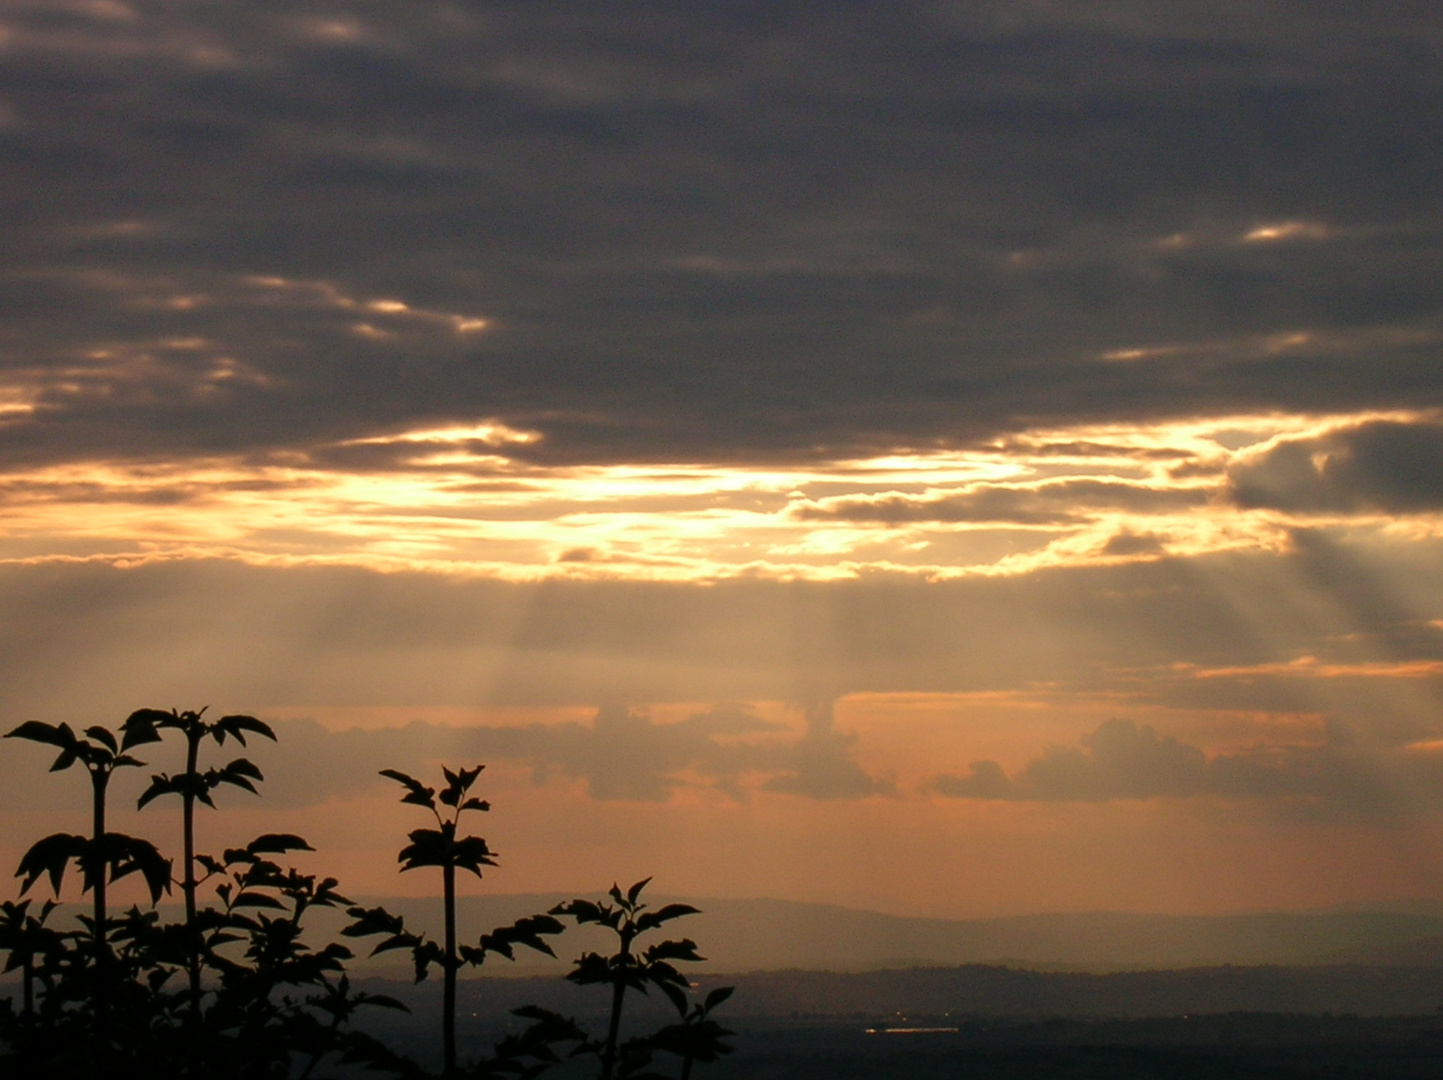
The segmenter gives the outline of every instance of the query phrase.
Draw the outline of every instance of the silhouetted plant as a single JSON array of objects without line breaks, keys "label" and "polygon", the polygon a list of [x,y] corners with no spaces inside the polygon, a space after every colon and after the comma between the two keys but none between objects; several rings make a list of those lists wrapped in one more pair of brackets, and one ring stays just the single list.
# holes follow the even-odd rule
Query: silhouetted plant
[{"label": "silhouetted plant", "polygon": [[29,912],[31,900],[0,903],[0,949],[8,954],[3,970],[7,974],[19,968],[22,974],[22,1010],[19,1019],[21,1032],[27,1041],[32,1037],[36,1022],[36,982],[41,982],[48,988],[53,988],[59,960],[64,954],[67,944],[66,935],[45,924],[58,905],[55,901],[45,901],[38,916]]},{"label": "silhouetted plant", "polygon": [[564,1060],[555,1048],[566,1043],[573,1043],[572,1058],[591,1049],[590,1037],[572,1019],[535,1005],[512,1010],[513,1015],[533,1021],[522,1033],[506,1037],[494,1047],[494,1056],[478,1065],[474,1072],[477,1078],[504,1078],[508,1080],[532,1080]]},{"label": "silhouetted plant", "polygon": [[[91,780],[92,836],[55,833],[32,845],[19,863],[22,895],[44,876],[57,895],[72,860],[94,898],[90,916],[77,915],[78,929],[61,929],[49,923],[57,903],[0,902],[0,947],[7,971],[21,974],[21,1004],[0,1000],[0,1072],[62,1080],[106,1076],[219,1080],[318,1079],[318,1069],[356,1065],[401,1080],[425,1080],[421,1067],[351,1025],[363,1007],[406,1008],[392,997],[356,992],[344,968],[353,953],[337,941],[313,948],[305,938],[305,917],[315,908],[345,907],[352,920],[340,933],[350,937],[383,935],[371,955],[403,947],[411,952],[417,983],[437,964],[444,973],[442,1034],[445,1077],[456,1079],[456,979],[459,970],[499,955],[514,961],[518,945],[555,956],[546,938],[564,931],[559,915],[607,926],[620,937],[617,954],[585,953],[567,978],[612,987],[612,1008],[606,1039],[593,1039],[571,1019],[532,1005],[514,1011],[529,1027],[496,1043],[492,1056],[467,1068],[466,1076],[531,1080],[569,1057],[595,1054],[604,1080],[662,1080],[648,1069],[656,1052],[680,1056],[682,1074],[728,1050],[710,1013],[731,991],[721,989],[694,1006],[674,962],[701,960],[692,941],[663,941],[637,952],[636,938],[695,908],[677,903],[648,912],[638,882],[625,896],[613,885],[610,903],[575,900],[480,935],[472,945],[457,940],[455,882],[457,867],[479,876],[496,856],[480,837],[458,835],[462,814],[489,806],[469,794],[483,767],[443,772],[447,786],[439,793],[401,772],[382,773],[407,788],[402,801],[430,809],[438,827],[413,830],[399,858],[403,870],[434,866],[442,871],[445,930],[441,944],[408,930],[399,915],[351,905],[334,878],[305,873],[279,860],[312,847],[293,833],[266,834],[215,857],[195,851],[194,810],[224,783],[254,791],[262,773],[244,757],[201,772],[200,743],[274,733],[253,716],[229,716],[207,723],[200,712],[141,710],[132,713],[118,732],[91,726],[78,735],[66,725],[24,723],[9,734],[59,748],[52,772],[83,764]],[[155,905],[171,886],[171,863],[148,841],[106,831],[106,797],[114,770],[144,764],[127,753],[134,746],[158,741],[164,729],[180,730],[187,741],[184,772],[153,775],[138,807],[170,793],[182,796],[184,921],[164,923]],[[681,1020],[650,1034],[618,1043],[624,994],[657,985],[673,1000]],[[110,914],[106,886],[135,872],[145,879],[152,907]],[[214,899],[202,904],[199,892],[209,884]]]},{"label": "silhouetted plant", "polygon": [[693,1003],[682,989],[671,983],[666,983],[661,986],[677,1009],[680,1017],[679,1022],[664,1028],[651,1037],[652,1048],[678,1055],[683,1061],[679,1080],[689,1080],[694,1062],[714,1063],[721,1055],[732,1052],[733,1048],[722,1040],[734,1033],[724,1028],[710,1017],[711,1012],[734,994],[734,987],[719,987],[709,992],[703,1001]]},{"label": "silhouetted plant", "polygon": [[[268,727],[251,717],[229,717],[204,726],[199,714],[139,710],[126,721],[119,736],[100,726],[76,735],[68,726],[26,723],[10,734],[60,748],[52,771],[83,763],[92,779],[93,837],[55,834],[35,843],[21,860],[22,894],[44,875],[58,895],[69,862],[79,863],[85,888],[95,890],[93,915],[78,917],[82,930],[61,932],[45,924],[55,905],[47,903],[36,917],[28,901],[0,906],[0,946],[7,954],[7,970],[21,969],[23,1002],[18,1018],[12,1006],[0,1018],[0,1042],[33,1073],[59,1078],[123,1073],[143,1063],[146,1077],[290,1077],[294,1066],[307,1078],[327,1055],[367,1062],[367,1044],[343,1029],[360,1006],[404,1007],[391,998],[354,992],[343,969],[351,950],[336,942],[312,951],[303,938],[302,919],[311,908],[349,905],[335,881],[282,866],[270,857],[311,848],[292,834],[268,834],[217,859],[193,852],[193,807],[222,782],[253,789],[260,771],[243,759],[201,774],[194,749],[201,739],[271,734]],[[117,918],[106,910],[106,885],[133,872],[144,875],[153,905],[171,886],[170,864],[149,842],[105,831],[108,783],[115,768],[144,764],[125,753],[131,746],[159,740],[162,726],[181,727],[188,739],[187,771],[175,777],[156,776],[140,805],[163,793],[182,794],[188,821],[187,917],[183,923],[163,925],[158,913],[133,907]],[[203,1012],[194,982],[175,992],[167,984],[179,972],[212,974],[213,998]],[[217,877],[217,906],[201,907],[195,897],[200,884]],[[99,1034],[90,1052],[77,1037],[83,1030]]]},{"label": "silhouetted plant", "polygon": [[247,715],[228,715],[210,723],[203,719],[206,708],[196,711],[142,709],[132,714],[131,720],[149,723],[157,730],[172,729],[180,731],[186,741],[186,770],[173,776],[163,773],[152,776],[150,785],[138,799],[137,808],[142,808],[160,795],[175,794],[182,798],[182,825],[183,843],[181,888],[185,906],[186,960],[191,1018],[198,1022],[201,1008],[201,944],[198,934],[196,855],[194,826],[195,806],[197,800],[214,809],[211,792],[223,784],[239,787],[258,795],[254,782],[263,780],[260,770],[246,758],[237,758],[222,767],[199,772],[199,747],[207,737],[220,746],[230,737],[245,746],[247,732],[275,740],[274,730],[260,720]]},{"label": "silhouetted plant", "polygon": [[561,932],[564,926],[550,915],[531,916],[481,936],[477,946],[459,945],[456,938],[456,869],[465,869],[481,879],[483,866],[495,867],[494,854],[480,836],[457,836],[460,818],[467,811],[488,812],[489,802],[467,795],[485,766],[455,771],[443,767],[446,786],[440,793],[399,770],[385,769],[380,774],[401,783],[407,790],[401,801],[429,809],[437,821],[437,829],[417,829],[409,833],[410,844],[397,854],[403,871],[431,866],[442,870],[444,937],[442,945],[406,930],[403,918],[381,908],[349,910],[354,922],[341,931],[347,936],[387,935],[370,954],[403,948],[411,950],[417,983],[425,979],[432,964],[440,966],[443,973],[442,1038],[444,1078],[451,1080],[457,1072],[455,1019],[457,971],[466,964],[481,966],[490,952],[514,959],[514,947],[519,944],[552,956],[556,955],[542,937]]},{"label": "silhouetted plant", "polygon": [[66,868],[73,859],[82,873],[82,891],[93,890],[93,914],[86,927],[92,937],[94,954],[93,1003],[97,1035],[103,1045],[108,1039],[110,960],[107,939],[107,884],[139,871],[155,903],[170,887],[170,864],[149,841],[106,831],[106,805],[108,786],[114,769],[145,765],[124,752],[137,745],[160,741],[152,723],[132,717],[122,727],[120,738],[103,726],[88,727],[82,739],[66,724],[55,725],[28,721],[5,735],[59,747],[60,751],[50,771],[64,771],[78,762],[88,771],[92,790],[92,837],[57,832],[36,842],[22,858],[16,876],[23,876],[22,895],[42,876],[48,876],[57,896]]},{"label": "silhouetted plant", "polygon": [[[304,942],[302,920],[311,908],[345,906],[351,902],[336,890],[337,881],[285,868],[266,856],[311,849],[302,838],[289,834],[269,834],[252,840],[246,847],[226,850],[223,862],[200,857],[209,874],[226,877],[215,889],[223,905],[200,919],[206,936],[206,963],[220,975],[214,999],[204,1018],[206,1033],[225,1037],[207,1040],[230,1055],[226,1060],[207,1060],[204,1075],[289,1075],[291,1054],[304,1054],[308,1062],[300,1075],[307,1076],[327,1053],[348,1051],[351,1041],[340,1037],[340,1028],[361,1005],[405,1008],[392,998],[353,993],[343,965],[353,953],[334,941],[314,951]],[[241,958],[228,957],[220,948],[233,943],[243,946]],[[309,997],[297,999],[288,990],[311,988]]]},{"label": "silhouetted plant", "polygon": [[[551,914],[571,917],[579,924],[595,923],[613,930],[618,940],[618,950],[608,957],[591,951],[582,955],[566,978],[579,985],[603,985],[611,988],[611,1002],[606,1036],[600,1047],[601,1067],[599,1080],[612,1080],[619,1058],[619,1036],[625,995],[629,989],[646,994],[648,986],[657,986],[684,1003],[689,981],[672,963],[703,961],[691,939],[661,941],[638,953],[633,947],[637,938],[676,918],[699,913],[699,909],[687,904],[670,904],[652,912],[639,899],[650,877],[632,885],[624,896],[615,883],[609,892],[610,903],[577,899],[552,907]],[[630,1042],[633,1060],[629,1061],[624,1074],[634,1074],[649,1058],[650,1040],[642,1039]]]}]

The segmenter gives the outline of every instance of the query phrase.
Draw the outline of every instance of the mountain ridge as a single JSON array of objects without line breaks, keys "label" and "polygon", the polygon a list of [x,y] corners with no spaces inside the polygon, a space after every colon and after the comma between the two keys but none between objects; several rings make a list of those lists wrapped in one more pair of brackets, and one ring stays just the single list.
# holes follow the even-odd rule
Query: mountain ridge
[{"label": "mountain ridge", "polygon": [[[657,896],[652,903],[686,902],[703,912],[668,926],[674,936],[692,937],[700,944],[709,971],[809,970],[855,972],[912,967],[947,967],[978,964],[1037,970],[1117,971],[1226,966],[1369,964],[1383,966],[1430,966],[1443,963],[1443,906],[1419,902],[1405,909],[1280,911],[1211,915],[1168,915],[1097,911],[955,919],[891,915],[823,903],[789,900]],[[540,912],[569,896],[558,893],[461,897],[457,913],[464,937],[529,914]],[[368,897],[358,901],[370,907],[378,903],[406,917],[408,924],[429,929],[439,917],[439,905],[427,898]],[[533,954],[486,973],[532,973],[561,964]],[[578,947],[592,948],[585,927],[568,931],[562,958]]]}]

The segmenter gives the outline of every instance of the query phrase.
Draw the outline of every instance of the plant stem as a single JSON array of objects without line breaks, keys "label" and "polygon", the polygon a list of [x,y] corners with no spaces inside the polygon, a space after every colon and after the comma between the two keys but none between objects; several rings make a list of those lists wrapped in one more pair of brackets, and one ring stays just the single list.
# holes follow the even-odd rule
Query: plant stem
[{"label": "plant stem", "polygon": [[34,975],[34,964],[33,955],[27,951],[23,959],[23,1008],[27,1029],[33,1024],[34,1016],[34,993],[33,989]]},{"label": "plant stem", "polygon": [[[625,982],[619,979],[613,986],[613,998],[606,1043],[603,1051],[602,1068],[600,1080],[611,1080],[615,1064],[623,1002],[626,988]],[[620,956],[620,970],[624,971],[630,948],[630,939],[623,935]]]},{"label": "plant stem", "polygon": [[449,858],[443,868],[444,911],[445,925],[445,956],[443,1005],[444,1076],[450,1080],[456,1075],[456,1036],[455,1027],[457,966],[456,961],[455,876],[455,864]]},{"label": "plant stem", "polygon": [[183,875],[182,886],[185,905],[187,937],[187,962],[190,1003],[190,1020],[197,1025],[200,1021],[201,989],[200,952],[196,938],[197,909],[196,900],[197,886],[194,869],[194,825],[195,795],[193,786],[197,770],[199,743],[204,732],[197,723],[186,731],[187,745],[186,777],[188,783],[182,792],[183,804]]},{"label": "plant stem", "polygon": [[91,771],[93,802],[93,860],[90,869],[92,873],[95,962],[95,982],[94,1003],[97,1035],[103,1049],[108,1039],[108,951],[106,937],[106,880],[107,858],[105,802],[109,771],[103,768],[96,768]]}]

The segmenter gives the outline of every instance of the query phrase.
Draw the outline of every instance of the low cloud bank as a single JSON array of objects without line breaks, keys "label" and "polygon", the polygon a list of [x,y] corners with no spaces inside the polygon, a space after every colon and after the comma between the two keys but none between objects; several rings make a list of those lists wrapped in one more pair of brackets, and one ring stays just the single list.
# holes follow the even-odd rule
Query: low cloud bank
[{"label": "low cloud bank", "polygon": [[1219,797],[1282,800],[1300,806],[1371,815],[1399,813],[1439,805],[1438,784],[1443,778],[1443,760],[1409,746],[1364,746],[1347,726],[1334,722],[1327,725],[1325,741],[1316,745],[1268,745],[1209,757],[1203,750],[1146,726],[1114,718],[1081,737],[1081,746],[1052,746],[1010,775],[994,760],[973,761],[967,773],[939,775],[930,785],[937,794],[958,798],[1045,802],[1101,802],[1124,799]]}]

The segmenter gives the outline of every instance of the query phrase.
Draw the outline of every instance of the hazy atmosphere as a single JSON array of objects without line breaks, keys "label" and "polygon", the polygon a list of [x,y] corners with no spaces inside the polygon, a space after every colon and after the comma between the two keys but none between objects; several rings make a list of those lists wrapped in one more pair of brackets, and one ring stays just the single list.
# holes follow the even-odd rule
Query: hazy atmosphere
[{"label": "hazy atmosphere", "polygon": [[[1097,910],[1180,915],[1377,906],[1443,898],[1443,25],[1429,2],[1126,0],[726,2],[0,0],[0,723],[117,724],[140,706],[255,714],[281,737],[247,752],[266,773],[265,800],[234,791],[202,825],[203,848],[266,830],[303,833],[353,896],[434,893],[432,876],[396,874],[395,850],[413,820],[377,769],[484,763],[485,835],[501,858],[470,894],[587,892],[650,875],[665,895],[823,902],[903,916],[966,918]],[[0,744],[0,861],[12,867],[33,836],[86,823],[84,777],[45,777],[53,749]],[[115,827],[169,843],[170,819],[131,809],[150,769],[115,781]],[[175,747],[145,746],[137,755],[173,772]]]}]

